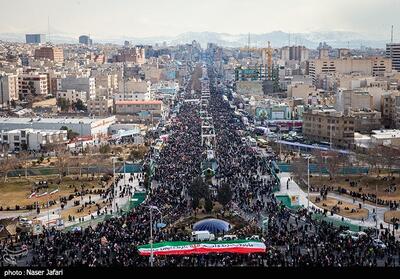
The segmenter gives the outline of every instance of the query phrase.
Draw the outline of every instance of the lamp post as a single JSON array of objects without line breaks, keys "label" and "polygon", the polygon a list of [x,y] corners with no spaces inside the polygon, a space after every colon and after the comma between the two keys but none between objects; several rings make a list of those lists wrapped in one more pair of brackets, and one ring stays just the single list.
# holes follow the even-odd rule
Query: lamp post
[{"label": "lamp post", "polygon": [[376,238],[378,238],[378,226],[377,211],[377,206],[378,192],[377,183],[376,185],[376,199],[375,208],[375,212],[376,228]]},{"label": "lamp post", "polygon": [[309,181],[310,177],[310,168],[309,163],[311,156],[308,156],[307,159],[307,166],[308,172],[307,170],[308,176],[308,188],[307,186],[308,190],[307,198],[308,200],[307,208],[307,212],[309,211],[310,203],[310,185]]},{"label": "lamp post", "polygon": [[114,194],[115,194],[116,186],[115,168],[115,157],[112,157],[113,169],[113,199],[112,208],[115,213],[115,199],[116,198]]},{"label": "lamp post", "polygon": [[162,219],[162,214],[158,207],[149,205],[150,206],[146,206],[150,209],[150,246],[151,252],[149,260],[151,268],[152,266],[153,268],[154,262],[153,245],[153,222],[152,213],[152,209],[156,209],[160,214]]}]

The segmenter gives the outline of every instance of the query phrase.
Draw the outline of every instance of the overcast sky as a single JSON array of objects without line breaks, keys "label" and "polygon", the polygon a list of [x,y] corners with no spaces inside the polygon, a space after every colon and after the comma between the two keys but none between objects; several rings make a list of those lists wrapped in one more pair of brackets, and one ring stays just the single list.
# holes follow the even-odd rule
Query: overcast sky
[{"label": "overcast sky", "polygon": [[55,33],[59,32],[72,35],[89,34],[93,37],[108,37],[127,36],[142,37],[168,35],[175,35],[189,31],[211,31],[235,34],[252,33],[263,33],[280,30],[286,32],[335,31],[353,31],[361,33],[374,39],[385,39],[390,38],[390,26],[395,24],[395,37],[400,38],[400,0],[256,0],[105,0],[0,0],[2,11],[0,18],[0,33],[47,33],[47,21],[49,16],[51,28]]}]

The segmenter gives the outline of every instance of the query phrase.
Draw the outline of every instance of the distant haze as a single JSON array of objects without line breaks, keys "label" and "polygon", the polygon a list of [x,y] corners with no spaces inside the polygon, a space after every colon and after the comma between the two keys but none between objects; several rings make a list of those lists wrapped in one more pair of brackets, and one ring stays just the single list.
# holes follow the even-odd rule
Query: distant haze
[{"label": "distant haze", "polygon": [[48,34],[48,16],[50,20],[50,34],[55,35],[61,35],[75,37],[81,34],[89,34],[95,39],[105,39],[123,37],[139,37],[172,36],[187,32],[202,32],[207,31],[234,34],[260,34],[276,31],[281,31],[293,33],[301,33],[337,31],[355,32],[362,35],[364,40],[390,40],[390,26],[395,25],[395,39],[400,41],[400,0],[337,0],[333,1],[317,0],[287,0],[283,1],[257,0],[155,0],[151,1],[123,0],[41,0],[37,1],[25,0],[14,1],[6,0],[0,0],[1,7],[5,9],[0,18],[0,33],[43,33]]}]

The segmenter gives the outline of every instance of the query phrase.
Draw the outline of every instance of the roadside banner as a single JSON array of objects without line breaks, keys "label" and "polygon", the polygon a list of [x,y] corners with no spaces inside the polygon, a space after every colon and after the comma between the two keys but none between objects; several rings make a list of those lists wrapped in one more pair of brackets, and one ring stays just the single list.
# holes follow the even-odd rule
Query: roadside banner
[{"label": "roadside banner", "polygon": [[[266,251],[266,247],[264,243],[260,241],[254,240],[235,240],[231,241],[220,241],[198,242],[165,242],[157,243],[153,244],[153,255],[183,255],[198,254],[221,253],[236,253],[240,254],[257,253],[261,253]],[[143,256],[149,256],[151,253],[151,248],[150,243],[146,245],[138,246],[139,253]]]}]

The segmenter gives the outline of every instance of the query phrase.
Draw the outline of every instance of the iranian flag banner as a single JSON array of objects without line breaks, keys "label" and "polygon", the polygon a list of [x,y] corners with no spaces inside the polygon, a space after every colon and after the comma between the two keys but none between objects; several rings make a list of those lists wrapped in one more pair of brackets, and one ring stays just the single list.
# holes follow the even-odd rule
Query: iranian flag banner
[{"label": "iranian flag banner", "polygon": [[[197,242],[169,242],[153,243],[153,255],[184,255],[197,254],[220,253],[241,253],[241,254],[266,252],[266,247],[264,243],[260,241],[252,240],[234,240],[230,241],[219,241]],[[150,244],[138,246],[139,253],[143,256],[150,256],[151,252]]]}]

